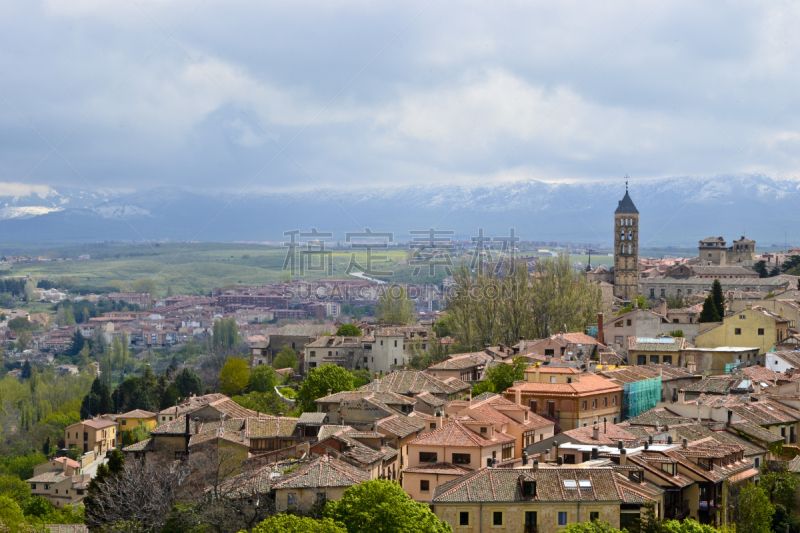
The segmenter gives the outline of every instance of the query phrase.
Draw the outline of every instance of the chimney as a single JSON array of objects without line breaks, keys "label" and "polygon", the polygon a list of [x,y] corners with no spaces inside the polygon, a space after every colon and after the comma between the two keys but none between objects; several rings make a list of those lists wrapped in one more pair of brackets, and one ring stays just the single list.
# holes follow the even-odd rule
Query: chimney
[{"label": "chimney", "polygon": [[599,451],[597,447],[593,447],[591,450],[591,457],[593,460],[597,460],[599,457]]},{"label": "chimney", "polygon": [[604,325],[604,320],[603,313],[598,313],[598,335],[597,339],[600,344],[605,344],[604,341],[604,333],[603,329]]},{"label": "chimney", "polygon": [[661,298],[659,302],[659,312],[662,316],[666,317],[668,310],[668,308],[667,303],[665,298]]},{"label": "chimney", "polygon": [[667,440],[667,444],[673,444],[673,437],[670,435],[669,435]]},{"label": "chimney", "polygon": [[[199,417],[195,417],[194,420],[194,424],[195,434],[199,434],[201,425]],[[187,417],[187,427],[188,425],[188,415]]]},{"label": "chimney", "polygon": [[333,395],[332,394],[332,389],[327,389],[327,396]]},{"label": "chimney", "polygon": [[443,427],[443,417],[441,412],[440,411],[436,411],[435,415],[436,421],[436,428],[438,429]]},{"label": "chimney", "polygon": [[597,424],[596,422],[593,426],[593,430],[592,437],[595,441],[599,440],[600,432]]},{"label": "chimney", "polygon": [[563,466],[563,457],[561,456],[560,455],[557,459],[557,465],[559,466]]},{"label": "chimney", "polygon": [[532,468],[533,470],[537,470],[539,465],[539,463],[538,459],[534,459],[533,462]]},{"label": "chimney", "polygon": [[649,443],[646,441],[645,441],[644,445],[644,449],[646,452],[649,448]]},{"label": "chimney", "polygon": [[519,405],[522,405],[521,392],[521,386],[520,388],[519,386],[515,388],[515,403]]},{"label": "chimney", "polygon": [[473,403],[473,401],[471,393],[468,393],[467,398],[468,403],[469,401],[469,406],[472,407]]},{"label": "chimney", "polygon": [[535,367],[535,382],[539,382],[540,378],[540,363],[537,363]]},{"label": "chimney", "polygon": [[185,426],[185,434],[189,435],[190,433],[190,419],[188,414],[186,415]]},{"label": "chimney", "polygon": [[607,432],[607,419],[605,416],[603,420],[604,424],[604,428],[603,433],[606,434]]},{"label": "chimney", "polygon": [[681,390],[681,391],[678,392],[678,403],[684,403],[685,401],[685,392]]},{"label": "chimney", "polygon": [[528,462],[528,456],[527,451],[523,450],[522,455],[522,466],[527,466]]},{"label": "chimney", "polygon": [[487,460],[487,468],[492,468],[493,464],[493,461],[491,457],[488,457]]},{"label": "chimney", "polygon": [[688,362],[687,363],[687,370],[692,373],[695,373],[697,369],[696,362],[692,361]]},{"label": "chimney", "polygon": [[620,450],[619,457],[619,465],[622,466],[626,466],[627,464],[627,453],[625,449],[624,448]]},{"label": "chimney", "polygon": [[650,435],[648,438],[648,442],[649,444],[653,444],[654,440],[653,435]]},{"label": "chimney", "polygon": [[687,449],[688,447],[688,440],[687,438],[683,438],[682,441],[682,448]]},{"label": "chimney", "polygon": [[622,440],[619,440],[618,443],[618,448],[619,450],[623,450],[624,448],[624,444]]}]

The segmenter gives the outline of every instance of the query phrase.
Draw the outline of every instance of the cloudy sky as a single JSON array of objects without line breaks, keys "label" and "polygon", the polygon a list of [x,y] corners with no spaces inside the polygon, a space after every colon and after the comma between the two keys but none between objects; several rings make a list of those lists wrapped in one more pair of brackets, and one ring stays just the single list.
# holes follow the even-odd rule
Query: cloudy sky
[{"label": "cloudy sky", "polygon": [[618,178],[627,173],[636,179],[759,173],[779,177],[798,178],[800,110],[800,6],[795,2],[490,2],[410,0],[395,2],[161,0],[32,0],[0,3],[0,182],[30,186],[61,186],[128,189],[165,185],[262,190],[292,187],[345,187],[534,179],[552,181]]}]

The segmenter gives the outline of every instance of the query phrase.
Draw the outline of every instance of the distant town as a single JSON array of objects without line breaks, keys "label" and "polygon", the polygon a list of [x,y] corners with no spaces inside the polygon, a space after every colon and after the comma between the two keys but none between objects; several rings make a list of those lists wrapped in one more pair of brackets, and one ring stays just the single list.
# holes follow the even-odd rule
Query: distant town
[{"label": "distant town", "polygon": [[[419,531],[521,531],[532,533],[605,531],[696,531],[726,530],[759,531],[764,524],[794,531],[800,488],[800,247],[759,254],[751,238],[699,237],[696,256],[640,258],[639,212],[627,187],[616,209],[609,209],[607,232],[613,232],[613,250],[519,241],[515,236],[465,242],[432,237],[425,246],[406,245],[399,259],[369,264],[350,258],[348,268],[336,267],[323,248],[285,246],[281,281],[261,284],[227,284],[184,295],[146,278],[92,285],[68,275],[5,275],[0,282],[0,332],[5,376],[0,382],[0,421],[2,425],[0,496],[17,503],[18,523],[58,531],[279,531],[305,522],[311,531],[339,531],[379,501],[398,501],[393,519],[429,524]],[[0,263],[8,266],[40,262],[93,261],[90,253],[73,257],[8,255]],[[405,282],[395,282],[387,268],[406,268]],[[389,249],[372,242],[374,257]],[[381,530],[367,521],[357,531]]]}]

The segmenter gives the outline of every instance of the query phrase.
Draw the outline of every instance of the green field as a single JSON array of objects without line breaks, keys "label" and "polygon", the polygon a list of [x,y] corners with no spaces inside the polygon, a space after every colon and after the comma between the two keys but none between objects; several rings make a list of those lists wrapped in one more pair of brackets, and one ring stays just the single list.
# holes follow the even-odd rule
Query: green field
[{"label": "green field", "polygon": [[[74,278],[78,285],[93,287],[107,287],[110,281],[130,282],[137,279],[147,278],[156,281],[158,295],[165,295],[169,286],[174,294],[208,294],[211,289],[235,285],[259,285],[279,282],[289,278],[290,272],[283,270],[287,251],[285,247],[235,243],[95,243],[54,247],[50,245],[0,245],[2,255],[47,255],[73,259],[82,254],[89,254],[92,258],[87,261],[63,261],[22,263],[0,267],[5,275],[19,276],[24,275],[52,278],[67,277]],[[446,273],[438,267],[434,276],[428,276],[428,269],[423,267],[417,277],[412,274],[416,266],[409,264],[409,248],[399,247],[386,250],[375,250],[372,257],[387,256],[386,260],[373,259],[372,270],[391,271],[394,275],[380,278],[399,283],[441,283]],[[346,271],[353,256],[359,264],[366,265],[366,253],[362,250],[341,249],[334,243],[331,250],[332,275],[317,271],[306,272],[301,279],[312,281],[325,277],[348,278]],[[642,257],[691,256],[692,249],[643,249]],[[592,266],[613,265],[613,258],[602,252],[591,256]],[[470,261],[470,255],[462,250],[454,252],[453,263],[456,268]],[[587,264],[588,255],[571,255],[571,260]],[[520,255],[535,255],[535,250],[523,250]]]}]

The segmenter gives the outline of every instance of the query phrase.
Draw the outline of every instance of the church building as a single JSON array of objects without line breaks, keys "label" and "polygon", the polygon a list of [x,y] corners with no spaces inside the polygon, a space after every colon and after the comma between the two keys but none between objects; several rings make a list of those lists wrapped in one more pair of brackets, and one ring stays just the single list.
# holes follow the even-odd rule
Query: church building
[{"label": "church building", "polygon": [[626,192],[615,211],[614,260],[614,296],[626,301],[631,301],[639,292],[639,269],[638,254],[639,232],[639,213],[628,193],[626,182]]}]

